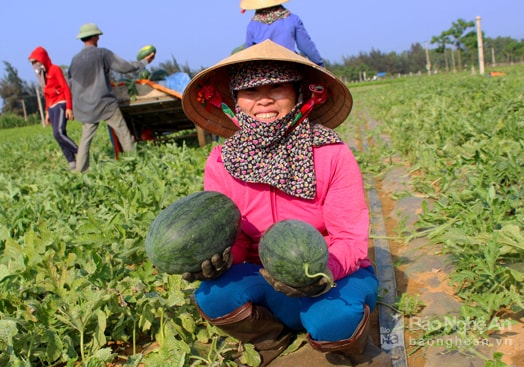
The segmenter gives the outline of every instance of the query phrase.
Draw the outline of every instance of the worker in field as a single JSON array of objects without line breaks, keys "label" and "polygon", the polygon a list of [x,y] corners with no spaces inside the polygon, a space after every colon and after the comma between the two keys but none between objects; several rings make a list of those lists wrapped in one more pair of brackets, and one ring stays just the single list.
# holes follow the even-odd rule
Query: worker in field
[{"label": "worker in field", "polygon": [[249,10],[255,10],[255,14],[247,26],[245,45],[246,48],[268,39],[293,51],[297,50],[316,64],[320,66],[325,66],[316,46],[309,35],[301,19],[295,14],[286,9],[282,4],[289,0],[240,0],[240,6],[242,11]]},{"label": "worker in field", "polygon": [[52,126],[54,137],[61,149],[65,158],[69,165],[69,170],[74,170],[76,167],[76,156],[78,149],[77,144],[67,135],[67,122],[74,119],[72,104],[72,97],[69,85],[60,66],[53,64],[48,54],[47,50],[40,46],[33,50],[29,56],[30,61],[36,74],[38,81],[43,91],[45,102],[45,123]]},{"label": "worker in field", "polygon": [[[208,322],[244,343],[252,344],[261,357],[261,366],[279,367],[300,366],[325,367],[329,366],[386,367],[393,365],[389,356],[369,340],[370,315],[377,305],[378,283],[372,263],[368,257],[369,219],[361,172],[351,151],[334,129],[346,120],[352,108],[352,96],[344,83],[326,69],[270,40],[266,40],[236,53],[196,75],[184,91],[182,103],[185,114],[197,125],[215,135],[225,138],[224,143],[215,147],[207,159],[204,174],[204,190],[221,192],[233,201],[241,213],[240,233],[232,246],[202,262],[198,271],[185,273],[181,276],[188,281],[200,281],[194,297],[200,313]],[[328,248],[324,276],[302,285],[287,282],[263,265],[260,249],[263,235],[276,224],[289,219],[298,220],[310,224]],[[305,345],[294,353],[279,357],[301,331],[306,333]],[[274,242],[284,253],[291,244]]]},{"label": "worker in field", "polygon": [[89,168],[90,145],[100,122],[105,121],[114,131],[124,152],[133,150],[135,145],[134,139],[119,108],[118,101],[112,89],[110,81],[110,72],[129,73],[143,69],[155,58],[155,52],[151,53],[141,60],[130,62],[123,59],[108,49],[98,47],[99,38],[103,33],[95,23],[88,23],[80,26],[80,31],[76,37],[84,43],[84,47],[72,60],[68,71],[71,82],[75,118],[82,123],[82,135],[77,155],[76,166],[77,171],[84,172]]}]

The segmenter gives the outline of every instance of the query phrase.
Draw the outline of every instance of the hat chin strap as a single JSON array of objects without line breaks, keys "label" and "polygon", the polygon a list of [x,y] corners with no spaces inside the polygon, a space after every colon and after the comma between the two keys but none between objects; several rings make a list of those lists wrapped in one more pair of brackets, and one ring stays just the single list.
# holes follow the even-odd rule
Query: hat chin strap
[{"label": "hat chin strap", "polygon": [[287,135],[297,127],[309,114],[313,109],[315,105],[322,104],[327,100],[327,91],[325,87],[321,85],[313,85],[313,84],[309,86],[309,89],[312,93],[312,95],[308,101],[304,104],[295,118],[293,122],[288,128],[285,134]]},{"label": "hat chin strap", "polygon": [[[309,89],[312,93],[312,94],[308,101],[303,105],[294,120],[288,128],[285,134],[289,134],[294,129],[306,118],[313,109],[315,105],[323,104],[327,99],[327,89],[322,85],[310,84]],[[240,127],[238,120],[233,112],[227,104],[223,102],[220,93],[211,85],[207,85],[198,92],[197,100],[204,104],[209,103],[217,108],[221,109],[226,116],[238,127]]]}]

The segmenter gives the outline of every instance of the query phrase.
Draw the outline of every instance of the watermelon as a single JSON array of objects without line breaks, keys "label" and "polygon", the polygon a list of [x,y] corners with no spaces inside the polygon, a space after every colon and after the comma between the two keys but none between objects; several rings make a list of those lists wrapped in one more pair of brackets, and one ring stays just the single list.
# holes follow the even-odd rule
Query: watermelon
[{"label": "watermelon", "polygon": [[138,79],[145,79],[149,80],[151,75],[151,71],[150,73],[147,69],[142,70],[139,74]]},{"label": "watermelon", "polygon": [[300,220],[289,219],[276,222],[265,231],[259,243],[259,255],[264,268],[277,280],[293,287],[301,287],[311,284],[319,279],[320,276],[327,276],[321,272],[326,271],[328,260],[328,249],[325,240],[320,232],[314,227],[308,223]]},{"label": "watermelon", "polygon": [[160,271],[170,274],[182,274],[186,272],[201,272],[201,262],[209,259],[215,254],[221,254],[227,247],[232,245],[240,230],[241,213],[235,203],[222,193],[211,191],[200,191],[179,199],[161,211],[152,223],[146,236],[145,245],[146,253],[153,264]]},{"label": "watermelon", "polygon": [[151,75],[149,79],[152,81],[158,81],[166,79],[166,78],[169,74],[167,70],[163,69],[157,69],[151,73]]},{"label": "watermelon", "polygon": [[142,47],[137,54],[136,60],[140,61],[153,52],[156,52],[156,50],[155,46],[151,45],[147,45],[143,47]]}]

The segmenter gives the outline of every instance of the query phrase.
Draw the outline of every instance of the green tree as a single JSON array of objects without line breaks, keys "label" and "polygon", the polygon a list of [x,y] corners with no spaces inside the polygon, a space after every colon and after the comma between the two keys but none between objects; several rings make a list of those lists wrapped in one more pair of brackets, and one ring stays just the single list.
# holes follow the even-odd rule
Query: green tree
[{"label": "green tree", "polygon": [[[469,58],[472,65],[478,63],[478,37],[476,29],[475,31],[470,31],[462,36],[462,43],[464,47],[464,54]],[[485,37],[484,31],[482,32],[483,40]]]},{"label": "green tree", "polygon": [[515,40],[511,40],[507,42],[504,44],[502,51],[506,56],[509,63],[516,61],[518,58],[522,58],[524,55],[524,43],[520,41],[520,43]]},{"label": "green tree", "polygon": [[407,59],[405,60],[404,73],[409,73],[411,72],[416,73],[423,70],[427,70],[427,65],[426,67],[427,62],[426,57],[425,50],[420,43],[416,43],[411,45],[410,49],[407,53]]},{"label": "green tree", "polygon": [[468,38],[466,31],[470,28],[475,27],[475,21],[467,21],[463,19],[458,19],[457,21],[453,22],[451,28],[447,32],[452,38],[452,42],[455,47],[457,51],[458,59],[458,64],[462,70],[461,50],[462,52],[464,49],[464,40]]},{"label": "green tree", "polygon": [[[447,46],[447,45],[451,45],[453,44],[450,36],[449,31],[444,31],[438,36],[433,36],[430,42],[432,44],[437,44],[437,49],[436,47],[435,52],[444,54],[445,66],[445,70],[449,72],[449,65],[446,52]],[[453,69],[455,69],[455,67],[453,64]]]},{"label": "green tree", "polygon": [[[6,73],[3,79],[0,80],[0,98],[3,100],[2,113],[11,113],[22,116],[25,108],[27,113],[31,113],[35,112],[34,108],[27,110],[26,100],[35,96],[35,92],[32,92],[29,85],[20,78],[18,74],[18,70],[7,61],[3,61],[5,67]],[[35,104],[31,104],[32,107]]]}]

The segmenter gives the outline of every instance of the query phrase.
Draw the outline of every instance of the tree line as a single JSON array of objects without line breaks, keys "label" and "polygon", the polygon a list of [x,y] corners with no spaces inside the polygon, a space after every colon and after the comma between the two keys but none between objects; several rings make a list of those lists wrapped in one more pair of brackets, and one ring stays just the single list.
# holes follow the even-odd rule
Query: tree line
[{"label": "tree line", "polygon": [[[467,21],[462,18],[452,23],[451,27],[432,37],[431,41],[423,45],[419,43],[412,44],[409,50],[398,53],[394,52],[385,53],[375,49],[352,56],[343,57],[341,62],[335,62],[325,61],[326,68],[347,82],[352,82],[366,80],[378,75],[402,75],[428,73],[454,72],[467,70],[478,66],[478,39],[474,21]],[[40,95],[38,83],[24,81],[19,77],[17,69],[8,62],[4,61],[6,73],[0,81],[0,98],[4,101],[0,113],[9,113],[22,116],[38,113],[39,108],[38,97],[43,104],[43,96]],[[485,64],[491,67],[524,61],[524,40],[517,40],[510,37],[489,38],[482,34]],[[172,59],[154,66],[151,71],[161,69],[166,70],[168,75],[180,71],[188,73],[191,77],[201,70],[191,70],[188,65],[179,65],[174,57]],[[123,76],[114,74],[115,80],[119,80]]]},{"label": "tree line", "polygon": [[[432,37],[431,41],[423,46],[419,43],[412,44],[409,50],[399,53],[394,52],[386,53],[373,49],[368,53],[362,52],[357,56],[344,57],[341,63],[327,63],[327,68],[347,81],[362,81],[365,74],[369,78],[380,73],[393,75],[398,74],[403,75],[421,73],[457,72],[475,68],[479,65],[478,52],[479,48],[475,22],[458,19],[451,27],[440,34]],[[492,67],[500,65],[524,62],[524,40],[517,40],[510,37],[502,37],[492,38],[488,37],[482,32],[485,65]],[[430,43],[434,48],[429,49]]]}]

